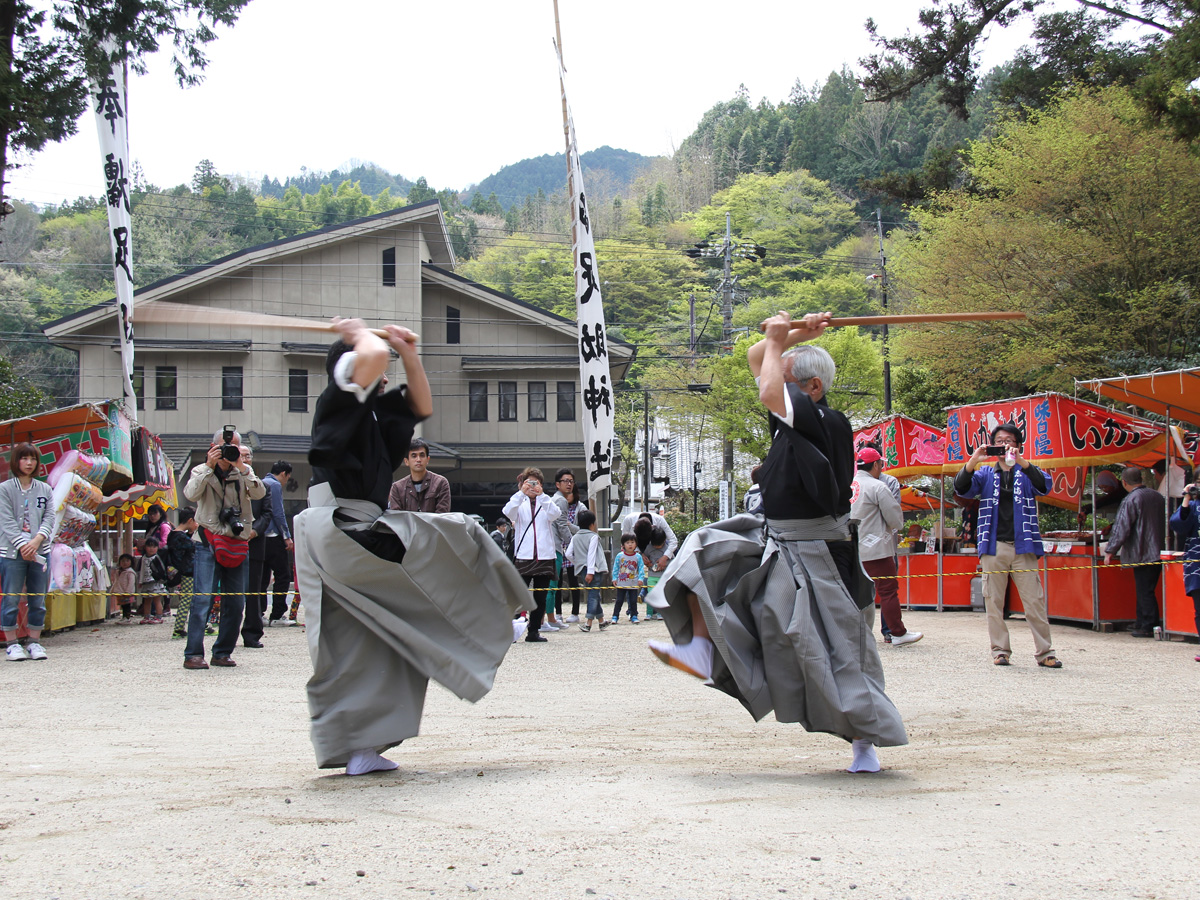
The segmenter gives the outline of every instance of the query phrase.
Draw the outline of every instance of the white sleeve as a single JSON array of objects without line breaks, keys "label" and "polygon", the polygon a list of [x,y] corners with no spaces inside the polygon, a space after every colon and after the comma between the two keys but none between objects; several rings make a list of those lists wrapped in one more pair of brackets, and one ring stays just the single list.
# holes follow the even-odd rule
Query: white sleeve
[{"label": "white sleeve", "polygon": [[596,574],[601,572],[606,568],[600,562],[600,539],[597,537],[589,543],[586,567],[586,573]]},{"label": "white sleeve", "polygon": [[[784,402],[785,406],[785,415],[781,416],[773,411],[771,411],[771,415],[787,425],[794,427],[794,409],[787,382],[783,385]],[[755,376],[755,385],[759,386],[761,378]]]},{"label": "white sleeve", "polygon": [[352,351],[346,353],[338,360],[334,370],[334,381],[341,390],[352,393],[361,404],[378,388],[379,378],[370,386],[366,387],[356,384],[353,380],[353,375],[358,353]]}]

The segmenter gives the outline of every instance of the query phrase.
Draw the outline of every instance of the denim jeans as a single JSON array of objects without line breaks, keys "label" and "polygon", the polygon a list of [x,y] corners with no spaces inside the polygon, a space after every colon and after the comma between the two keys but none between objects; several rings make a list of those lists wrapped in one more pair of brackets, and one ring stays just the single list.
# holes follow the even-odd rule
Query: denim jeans
[{"label": "denim jeans", "polygon": [[41,630],[44,626],[46,613],[45,598],[49,578],[47,569],[38,559],[27,561],[19,556],[15,559],[2,559],[0,573],[4,592],[0,607],[0,627],[5,631],[17,631],[18,611],[21,593],[27,593],[28,629]]},{"label": "denim jeans", "polygon": [[587,592],[587,619],[604,619],[605,615],[601,603],[601,590],[597,587],[588,587]]},{"label": "denim jeans", "polygon": [[221,596],[221,616],[217,639],[212,648],[212,656],[217,657],[231,656],[238,639],[244,611],[248,566],[248,559],[235,568],[227,568],[217,563],[211,547],[205,544],[197,544],[193,567],[194,593],[188,617],[185,657],[204,657],[204,634],[214,594]]}]

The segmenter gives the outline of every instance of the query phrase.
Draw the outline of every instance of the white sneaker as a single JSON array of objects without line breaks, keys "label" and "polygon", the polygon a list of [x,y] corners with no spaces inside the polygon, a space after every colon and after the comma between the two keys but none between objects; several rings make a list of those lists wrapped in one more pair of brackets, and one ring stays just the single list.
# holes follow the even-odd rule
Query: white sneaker
[{"label": "white sneaker", "polygon": [[903,635],[897,636],[893,634],[891,644],[894,648],[895,647],[920,641],[923,637],[923,633],[916,631],[909,630]]},{"label": "white sneaker", "polygon": [[572,615],[565,618],[564,622],[571,624],[577,623],[580,621],[579,617],[575,615]]},{"label": "white sneaker", "polygon": [[556,632],[560,629],[558,627],[548,622],[543,622],[539,628],[539,632]]},{"label": "white sneaker", "polygon": [[668,641],[649,641],[648,646],[652,653],[667,665],[674,667],[703,680],[711,679],[712,673],[714,647],[709,639],[696,637],[686,645],[677,645]]},{"label": "white sneaker", "polygon": [[11,644],[6,649],[6,656],[9,661],[25,661],[30,658],[25,649],[19,644]]},{"label": "white sneaker", "polygon": [[30,660],[46,660],[48,656],[43,646],[37,642],[28,642],[26,649]]}]

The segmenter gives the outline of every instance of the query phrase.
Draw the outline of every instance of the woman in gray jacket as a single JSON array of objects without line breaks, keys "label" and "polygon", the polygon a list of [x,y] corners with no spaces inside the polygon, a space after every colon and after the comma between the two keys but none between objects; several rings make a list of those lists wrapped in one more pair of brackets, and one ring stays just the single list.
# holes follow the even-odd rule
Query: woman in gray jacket
[{"label": "woman in gray jacket", "polygon": [[[0,630],[6,643],[6,656],[9,661],[44,660],[48,656],[39,641],[46,614],[45,597],[48,581],[48,550],[56,519],[50,486],[34,477],[41,466],[39,453],[31,443],[19,443],[10,454],[11,475],[0,487],[0,564],[2,568],[3,599],[0,603]],[[18,607],[22,593],[27,599],[29,640],[25,648],[20,645],[17,634]]]}]

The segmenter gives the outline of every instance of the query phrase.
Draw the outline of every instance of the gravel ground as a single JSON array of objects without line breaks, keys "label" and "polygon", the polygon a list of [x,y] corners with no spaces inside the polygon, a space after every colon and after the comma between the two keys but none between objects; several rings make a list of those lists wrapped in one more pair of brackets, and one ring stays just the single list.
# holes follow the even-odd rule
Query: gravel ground
[{"label": "gravel ground", "polygon": [[309,665],[302,628],[269,629],[263,650],[238,649],[236,669],[183,670],[181,642],[167,640],[168,626],[98,626],[46,639],[50,661],[0,664],[5,723],[0,760],[0,882],[5,898],[256,898],[472,896],[483,898],[902,898],[1194,898],[1198,892],[1196,849],[1200,844],[1200,672],[1195,645],[1153,642],[1059,625],[1053,631],[1064,670],[1037,670],[1025,623],[1015,620],[1013,667],[990,666],[982,614],[907,613],[926,640],[903,648],[882,647],[890,694],[906,718],[911,744],[881,751],[883,774],[846,775],[847,744],[769,720],[755,724],[736,702],[653,660],[644,641],[666,633],[660,622],[551,636],[547,645],[515,644],[488,698],[473,706],[431,687],[422,735],[391,752],[399,771],[353,779],[313,767],[304,690]]}]

